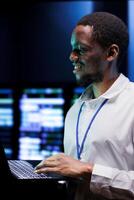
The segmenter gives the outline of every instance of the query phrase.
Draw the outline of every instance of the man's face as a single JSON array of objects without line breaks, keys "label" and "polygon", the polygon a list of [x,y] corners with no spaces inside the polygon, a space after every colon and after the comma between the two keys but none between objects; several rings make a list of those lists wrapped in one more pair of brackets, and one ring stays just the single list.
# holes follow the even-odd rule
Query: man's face
[{"label": "man's face", "polygon": [[73,73],[75,74],[77,82],[81,85],[86,86],[94,82],[100,82],[103,80],[105,67],[106,67],[106,53],[102,47],[99,44],[92,40],[92,37],[93,27],[89,26],[77,25],[73,32],[71,39],[72,51],[70,55],[70,59],[74,67]]}]

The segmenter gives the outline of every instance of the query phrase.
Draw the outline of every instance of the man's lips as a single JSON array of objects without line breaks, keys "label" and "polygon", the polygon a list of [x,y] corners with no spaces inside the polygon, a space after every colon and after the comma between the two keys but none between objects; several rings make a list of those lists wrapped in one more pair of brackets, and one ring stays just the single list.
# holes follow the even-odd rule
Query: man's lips
[{"label": "man's lips", "polygon": [[80,71],[82,67],[81,66],[80,64],[75,64],[74,67],[73,73],[76,73]]}]

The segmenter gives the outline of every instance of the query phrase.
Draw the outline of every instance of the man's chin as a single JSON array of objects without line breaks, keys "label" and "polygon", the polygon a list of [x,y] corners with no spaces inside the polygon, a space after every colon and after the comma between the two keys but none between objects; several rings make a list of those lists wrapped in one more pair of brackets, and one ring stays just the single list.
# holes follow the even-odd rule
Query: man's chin
[{"label": "man's chin", "polygon": [[91,76],[87,75],[80,78],[79,76],[79,80],[77,77],[76,80],[76,81],[79,86],[86,87],[93,83],[94,82],[101,82],[103,79],[103,75],[98,73],[96,74]]}]

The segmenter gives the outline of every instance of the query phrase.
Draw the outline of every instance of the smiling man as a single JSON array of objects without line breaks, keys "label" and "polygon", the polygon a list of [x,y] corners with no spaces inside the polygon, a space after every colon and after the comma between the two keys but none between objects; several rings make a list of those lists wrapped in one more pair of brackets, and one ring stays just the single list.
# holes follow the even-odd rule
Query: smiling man
[{"label": "smiling man", "polygon": [[[75,74],[76,78],[77,81],[80,85],[85,86],[89,85],[90,83],[94,83],[94,87],[96,84],[96,88],[97,90],[97,85],[99,86],[101,82],[101,86],[106,85],[106,88],[103,89],[105,90],[110,87],[108,83],[109,81],[111,86],[111,80],[112,82],[117,78],[118,74],[118,71],[116,67],[108,67],[114,59],[114,65],[116,65],[116,59],[119,53],[119,47],[115,44],[111,44],[108,49],[103,48],[102,46],[93,39],[93,30],[94,30],[93,26],[85,25],[87,26],[79,25],[74,29],[72,36],[71,41],[72,48],[73,50],[70,56],[70,60],[71,60],[74,66],[74,70],[73,73]],[[101,91],[102,93],[106,91]],[[105,85],[105,81],[107,81],[106,83]]]},{"label": "smiling man", "polygon": [[85,86],[85,90],[67,113],[65,121],[64,144],[65,153],[59,154],[42,161],[36,168],[35,172],[40,173],[55,172],[62,175],[76,178],[81,180],[76,190],[75,200],[103,200],[107,199],[122,200],[130,200],[134,199],[134,83],[130,82],[128,78],[119,72],[119,67],[122,60],[123,56],[127,49],[129,40],[127,28],[123,21],[113,14],[105,12],[97,12],[84,16],[77,24],[72,33],[71,39],[72,51],[70,55],[70,59],[74,67],[73,72],[79,85]]}]

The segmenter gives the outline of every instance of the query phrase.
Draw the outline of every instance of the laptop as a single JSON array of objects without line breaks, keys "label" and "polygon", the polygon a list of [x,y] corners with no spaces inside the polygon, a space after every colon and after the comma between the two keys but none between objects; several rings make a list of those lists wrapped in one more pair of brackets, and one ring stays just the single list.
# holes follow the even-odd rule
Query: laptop
[{"label": "laptop", "polygon": [[50,173],[45,174],[43,173],[39,174],[35,173],[34,172],[35,163],[37,163],[37,161],[33,162],[32,161],[20,160],[7,160],[5,152],[3,147],[1,143],[0,146],[0,180],[6,180],[23,179],[45,179],[50,180],[63,181],[67,180],[67,177],[59,175],[60,174]]},{"label": "laptop", "polygon": [[[16,198],[16,199],[20,198],[20,196],[25,199],[26,198],[31,199],[32,196],[32,200],[39,198],[41,199],[43,195],[44,197],[45,195],[45,199],[53,200],[54,198],[60,200],[71,200],[70,195],[71,194],[69,189],[68,188],[68,184],[73,179],[56,174],[52,173],[46,174],[38,174],[34,173],[34,167],[35,167],[32,161],[20,160],[7,160],[5,152],[3,147],[0,143],[0,184],[1,192],[0,192],[5,198],[10,196],[10,198]],[[38,162],[36,160],[35,164]]]}]

